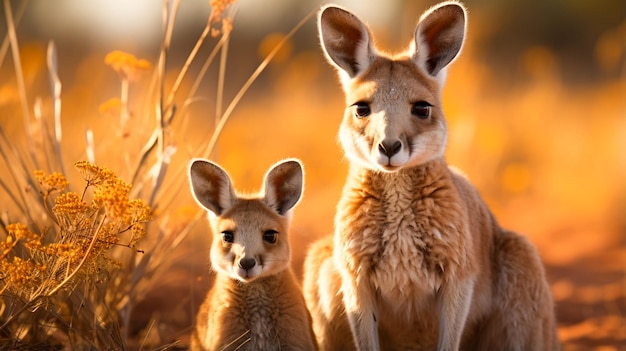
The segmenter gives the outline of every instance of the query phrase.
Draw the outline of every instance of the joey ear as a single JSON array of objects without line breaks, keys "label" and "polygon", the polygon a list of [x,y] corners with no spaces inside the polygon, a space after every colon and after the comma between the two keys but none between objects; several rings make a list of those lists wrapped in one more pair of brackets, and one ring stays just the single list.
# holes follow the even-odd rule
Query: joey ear
[{"label": "joey ear", "polygon": [[204,208],[211,211],[217,215],[221,215],[224,211],[230,207],[235,197],[229,176],[221,167],[209,161],[200,159],[197,159],[192,161],[189,167],[189,177],[192,193],[196,201]]},{"label": "joey ear", "polygon": [[461,49],[463,44],[466,28],[466,12],[464,8],[460,3],[454,2],[445,2],[432,8],[422,15],[416,29],[415,36],[415,51],[413,55],[413,60],[431,76],[436,77],[442,72],[441,76],[445,75],[445,67],[457,56]]},{"label": "joey ear", "polygon": [[335,6],[327,6],[322,9],[318,18],[318,28],[321,45],[329,62],[335,66],[342,75],[346,74],[348,78],[353,78],[363,71],[370,65],[376,54],[371,41],[371,36],[368,29],[362,21],[350,12]]},{"label": "joey ear", "polygon": [[293,159],[281,162],[272,167],[265,176],[264,193],[265,191],[264,199],[267,204],[281,215],[285,215],[289,210],[295,206],[300,199],[303,191],[303,168],[301,164],[298,160]]}]

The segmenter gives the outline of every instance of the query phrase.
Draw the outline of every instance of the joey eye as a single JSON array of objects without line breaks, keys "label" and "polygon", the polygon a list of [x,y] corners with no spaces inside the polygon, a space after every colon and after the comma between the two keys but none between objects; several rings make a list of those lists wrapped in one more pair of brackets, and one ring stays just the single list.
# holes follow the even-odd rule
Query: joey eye
[{"label": "joey eye", "polygon": [[371,110],[369,104],[365,102],[359,101],[361,102],[358,102],[353,105],[354,109],[354,113],[355,117],[359,118],[363,118],[368,116],[369,114],[370,116]]},{"label": "joey eye", "polygon": [[276,243],[277,239],[277,236],[278,232],[274,230],[266,230],[263,234],[263,239],[264,241],[272,244]]},{"label": "joey eye", "polygon": [[430,117],[431,113],[431,109],[432,105],[427,102],[423,101],[419,101],[419,102],[414,103],[411,108],[411,114],[421,119],[426,119]]},{"label": "joey eye", "polygon": [[233,243],[234,241],[234,235],[232,231],[223,231],[221,234],[222,241],[225,243]]}]

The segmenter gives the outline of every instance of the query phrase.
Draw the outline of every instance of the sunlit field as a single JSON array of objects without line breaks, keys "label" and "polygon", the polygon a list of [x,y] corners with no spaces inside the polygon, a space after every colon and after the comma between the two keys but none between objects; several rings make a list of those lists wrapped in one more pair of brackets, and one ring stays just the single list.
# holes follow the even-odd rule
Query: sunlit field
[{"label": "sunlit field", "polygon": [[[187,165],[194,156],[214,160],[230,173],[236,188],[257,191],[269,166],[286,157],[301,158],[305,169],[305,193],[295,210],[292,226],[293,266],[300,277],[308,244],[333,231],[333,215],[349,166],[335,137],[345,106],[336,76],[319,49],[314,14],[323,1],[162,1],[92,1],[90,7],[79,0],[44,2],[3,0],[0,15],[0,282],[0,349],[187,349],[196,311],[210,285],[209,248],[211,237],[204,214],[192,198],[187,179]],[[450,68],[442,97],[449,128],[447,161],[468,175],[503,226],[525,234],[539,249],[552,288],[563,350],[624,350],[626,346],[626,3],[620,0],[594,2],[519,0],[494,5],[489,1],[465,1],[469,11],[468,36],[462,54]],[[379,45],[393,52],[406,48],[420,14],[437,1],[345,1],[336,1],[369,22]]]}]

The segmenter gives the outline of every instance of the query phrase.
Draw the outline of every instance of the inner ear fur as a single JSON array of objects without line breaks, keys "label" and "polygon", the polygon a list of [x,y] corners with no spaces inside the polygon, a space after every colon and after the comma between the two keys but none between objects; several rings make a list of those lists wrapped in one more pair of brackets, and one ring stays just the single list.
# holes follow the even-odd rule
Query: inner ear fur
[{"label": "inner ear fur", "polygon": [[461,50],[464,40],[466,29],[466,10],[460,3],[454,2],[445,2],[432,8],[422,15],[415,31],[415,48],[414,59],[419,66],[432,76],[437,76],[445,67],[451,63]]},{"label": "inner ear fur", "polygon": [[320,37],[320,41],[323,49],[329,62],[344,72],[351,78],[353,78],[364,70],[369,66],[376,55],[372,45],[371,36],[367,27],[360,19],[351,13],[339,7],[333,6],[327,6],[322,9],[318,18],[318,29]]},{"label": "inner ear fur", "polygon": [[264,200],[268,205],[281,215],[284,215],[298,203],[302,195],[304,178],[303,173],[303,167],[299,161],[293,159],[278,163],[269,170],[265,177],[264,190]]},{"label": "inner ear fur", "polygon": [[199,159],[191,161],[189,168],[189,179],[192,192],[196,201],[204,208],[211,211],[217,215],[221,215],[226,209],[230,208],[235,197],[230,178],[225,170],[210,161]]}]

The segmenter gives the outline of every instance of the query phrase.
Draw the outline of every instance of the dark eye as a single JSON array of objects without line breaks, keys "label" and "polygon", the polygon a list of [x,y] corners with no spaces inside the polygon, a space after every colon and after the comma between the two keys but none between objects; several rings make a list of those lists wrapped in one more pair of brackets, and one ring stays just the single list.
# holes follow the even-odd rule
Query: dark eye
[{"label": "dark eye", "polygon": [[263,233],[263,239],[264,241],[272,244],[276,243],[277,239],[277,236],[278,232],[274,230],[268,230]]},{"label": "dark eye", "polygon": [[222,240],[223,242],[228,243],[233,243],[234,241],[234,235],[232,231],[223,231],[221,234]]},{"label": "dark eye", "polygon": [[421,119],[426,119],[430,117],[431,113],[431,107],[432,105],[427,102],[423,101],[419,101],[419,102],[414,103],[411,108],[411,114]]},{"label": "dark eye", "polygon": [[353,105],[354,109],[354,115],[358,118],[363,118],[369,115],[370,115],[371,111],[369,104],[365,102],[358,102]]}]

